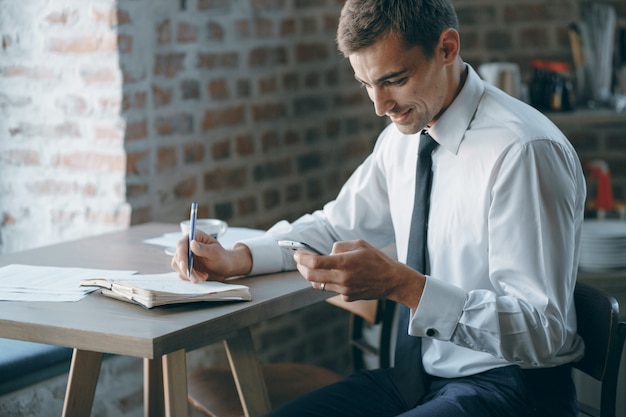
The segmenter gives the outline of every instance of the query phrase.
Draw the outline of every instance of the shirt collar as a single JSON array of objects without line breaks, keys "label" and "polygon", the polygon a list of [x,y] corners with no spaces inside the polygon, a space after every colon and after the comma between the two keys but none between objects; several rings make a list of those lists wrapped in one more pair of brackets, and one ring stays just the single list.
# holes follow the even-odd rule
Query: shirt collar
[{"label": "shirt collar", "polygon": [[479,76],[470,65],[464,64],[468,70],[467,78],[463,87],[455,99],[435,123],[428,131],[431,136],[443,147],[454,154],[457,154],[460,145],[475,113],[485,88],[483,82]]}]

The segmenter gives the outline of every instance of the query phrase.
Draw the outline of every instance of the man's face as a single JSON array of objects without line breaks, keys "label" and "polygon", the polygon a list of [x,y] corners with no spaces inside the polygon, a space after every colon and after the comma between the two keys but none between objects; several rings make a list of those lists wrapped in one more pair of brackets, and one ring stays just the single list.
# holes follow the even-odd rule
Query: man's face
[{"label": "man's face", "polygon": [[444,107],[449,87],[446,83],[446,71],[440,54],[437,50],[432,58],[427,60],[421,48],[417,47],[406,49],[399,37],[387,35],[371,46],[348,57],[356,78],[367,90],[369,97],[373,101],[376,113],[380,116],[387,115],[403,134],[413,134],[419,132],[435,118]]}]

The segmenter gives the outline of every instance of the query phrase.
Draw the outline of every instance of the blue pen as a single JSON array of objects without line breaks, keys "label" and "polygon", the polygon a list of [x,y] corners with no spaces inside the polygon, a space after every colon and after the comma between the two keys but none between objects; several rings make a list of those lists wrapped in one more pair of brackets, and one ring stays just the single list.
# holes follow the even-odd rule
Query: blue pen
[{"label": "blue pen", "polygon": [[189,245],[188,246],[188,272],[187,276],[190,277],[193,266],[193,254],[190,247],[191,243],[195,238],[195,233],[197,214],[197,209],[198,205],[197,202],[193,202],[191,206],[190,219]]}]

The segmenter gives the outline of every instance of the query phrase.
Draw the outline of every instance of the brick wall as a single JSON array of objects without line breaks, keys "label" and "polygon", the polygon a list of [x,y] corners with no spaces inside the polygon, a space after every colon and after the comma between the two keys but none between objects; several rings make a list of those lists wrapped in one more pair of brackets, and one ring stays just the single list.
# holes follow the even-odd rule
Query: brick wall
[{"label": "brick wall", "polygon": [[116,7],[113,1],[79,1],[60,3],[35,0],[20,2],[2,0],[0,5],[0,253],[12,251],[123,227],[129,223],[130,209],[125,196],[125,159],[123,127],[124,122],[120,110],[123,77],[117,64],[118,46]]},{"label": "brick wall", "polygon": [[323,204],[335,195],[340,184],[369,151],[382,122],[371,117],[371,104],[353,80],[346,63],[335,50],[334,33],[340,2],[316,1],[168,1],[159,1],[150,13],[146,13],[146,2],[119,2],[133,23],[120,28],[125,47],[120,53],[120,64],[124,77],[122,114],[127,123],[125,145],[128,157],[127,198],[133,208],[132,223],[139,223],[152,220],[178,221],[187,215],[191,200],[199,201],[199,215],[223,218],[232,224],[265,228],[282,218],[292,219]]},{"label": "brick wall", "polygon": [[[191,200],[200,202],[200,215],[224,218],[232,225],[265,228],[281,218],[293,219],[333,198],[345,178],[367,154],[384,120],[376,118],[365,94],[354,81],[349,65],[334,49],[335,26],[342,0],[68,0],[61,2],[0,0],[0,254],[149,221],[177,221],[187,216]],[[566,27],[579,18],[581,2],[574,0],[453,0],[461,19],[462,57],[475,66],[491,61],[513,61],[520,65],[525,83],[530,77],[530,61],[535,58],[571,61]],[[253,332],[262,360],[296,359],[325,364],[345,372],[348,353],[343,340],[347,317],[323,303],[259,325]],[[618,197],[626,199],[626,143],[623,124],[611,122],[590,128],[576,125],[566,118],[562,123],[584,158],[609,158]],[[626,1],[612,0],[620,27],[626,27]],[[330,332],[309,334],[310,323],[319,323],[320,317],[329,323]]]}]

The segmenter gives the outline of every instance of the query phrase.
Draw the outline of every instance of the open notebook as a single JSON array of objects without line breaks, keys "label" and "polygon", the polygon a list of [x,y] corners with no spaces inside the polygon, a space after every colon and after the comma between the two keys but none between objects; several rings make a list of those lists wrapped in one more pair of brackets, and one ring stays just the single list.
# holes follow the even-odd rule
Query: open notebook
[{"label": "open notebook", "polygon": [[102,294],[114,298],[139,304],[147,308],[152,308],[158,306],[172,304],[205,301],[234,301],[251,300],[251,295],[247,286],[213,281],[197,283],[181,280],[175,272],[161,274],[143,275],[130,275],[123,278],[94,278],[84,279],[80,281],[81,286],[89,286],[102,288]]}]

